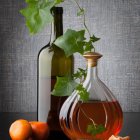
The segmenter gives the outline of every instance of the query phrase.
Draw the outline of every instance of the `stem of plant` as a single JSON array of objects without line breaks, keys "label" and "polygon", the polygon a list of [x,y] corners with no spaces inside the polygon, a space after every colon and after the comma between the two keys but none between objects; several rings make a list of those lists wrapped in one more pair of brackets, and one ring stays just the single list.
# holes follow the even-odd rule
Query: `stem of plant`
[{"label": "stem of plant", "polygon": [[[84,26],[88,33],[91,38],[91,34],[86,24],[86,18],[85,11],[83,11],[83,22]],[[80,6],[78,2],[76,0],[72,0],[75,2],[81,12],[83,10]],[[93,50],[95,53],[95,47],[93,45]],[[90,52],[92,51],[91,49]]]},{"label": "stem of plant", "polygon": [[[77,98],[76,97],[78,105],[80,109],[86,118],[90,120],[95,127],[96,129],[96,124],[93,119],[89,117],[81,107],[81,106],[78,100],[78,95]],[[80,80],[80,84],[82,84],[83,78],[82,80],[82,76],[79,80]]]},{"label": "stem of plant", "polygon": [[[86,24],[86,20],[85,16],[86,18],[85,13],[84,11],[83,14],[84,20],[83,18],[85,28],[87,31],[90,37],[91,37],[90,31],[89,30]],[[81,12],[82,9],[79,4],[76,0],[72,0],[75,2]]]},{"label": "stem of plant", "polygon": [[80,109],[86,118],[90,120],[95,127],[95,129],[97,125],[92,118],[89,117],[81,107],[80,103],[78,101],[78,96],[77,99],[78,105]]}]

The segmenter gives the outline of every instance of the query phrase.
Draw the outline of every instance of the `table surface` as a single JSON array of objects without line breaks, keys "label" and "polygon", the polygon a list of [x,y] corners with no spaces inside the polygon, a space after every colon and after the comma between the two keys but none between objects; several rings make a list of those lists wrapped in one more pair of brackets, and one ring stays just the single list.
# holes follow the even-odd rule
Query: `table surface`
[{"label": "table surface", "polygon": [[[38,119],[37,118],[37,113],[0,113],[0,140],[10,140],[9,134],[8,133],[10,124],[14,121],[18,119],[25,119],[31,121]],[[140,140],[140,113],[124,113],[124,119],[123,128],[120,134],[122,136],[124,136],[129,135],[131,138],[131,140]]]}]

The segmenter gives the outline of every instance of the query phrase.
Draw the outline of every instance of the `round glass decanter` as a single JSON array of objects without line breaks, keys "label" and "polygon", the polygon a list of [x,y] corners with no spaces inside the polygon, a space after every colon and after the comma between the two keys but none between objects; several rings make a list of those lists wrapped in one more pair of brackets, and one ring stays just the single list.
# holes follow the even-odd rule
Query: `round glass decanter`
[{"label": "round glass decanter", "polygon": [[118,102],[114,96],[111,92],[101,80],[99,79],[97,69],[97,62],[100,57],[102,57],[103,56],[98,53],[93,52],[89,52],[85,54],[84,55],[84,56],[87,60],[88,67],[87,70],[87,75],[85,80],[83,83],[83,87],[88,91],[89,95],[89,100],[87,101],[82,101],[77,93],[76,89],[72,94],[64,103],[61,109],[59,117],[60,123],[60,125],[65,134],[72,140],[106,140],[112,135],[117,135],[120,131],[122,127],[123,119],[123,115],[122,110]]}]

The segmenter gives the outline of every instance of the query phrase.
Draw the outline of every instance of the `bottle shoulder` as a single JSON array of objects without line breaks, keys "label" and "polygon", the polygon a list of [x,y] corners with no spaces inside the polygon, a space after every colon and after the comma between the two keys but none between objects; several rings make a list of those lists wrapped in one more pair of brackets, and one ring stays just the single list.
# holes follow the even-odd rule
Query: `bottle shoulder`
[{"label": "bottle shoulder", "polygon": [[38,59],[39,57],[39,59],[43,57],[49,57],[53,55],[53,53],[48,51],[50,50],[47,48],[44,49],[39,52]]},{"label": "bottle shoulder", "polygon": [[38,56],[39,56],[43,53],[48,51],[50,47],[50,43],[49,43],[43,47],[39,50]]},{"label": "bottle shoulder", "polygon": [[64,51],[55,45],[53,44],[51,45],[50,43],[48,44],[42,48],[39,52],[38,57],[40,57],[42,55],[47,54],[45,55],[52,53],[53,51],[54,56],[57,56],[64,57],[65,55]]},{"label": "bottle shoulder", "polygon": [[73,59],[73,55],[69,57],[66,57],[64,51],[56,46],[52,46],[48,44],[49,45],[44,46],[39,52],[38,57],[39,60],[45,59],[49,59],[49,61],[51,57],[52,60],[58,61],[62,60],[60,61],[67,61],[65,60],[69,61],[73,61],[74,57]]}]

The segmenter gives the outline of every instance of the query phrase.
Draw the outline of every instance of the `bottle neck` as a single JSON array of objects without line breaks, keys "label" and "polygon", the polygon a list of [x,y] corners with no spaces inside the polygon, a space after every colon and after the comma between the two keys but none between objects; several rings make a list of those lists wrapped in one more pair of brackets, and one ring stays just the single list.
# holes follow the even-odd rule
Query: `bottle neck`
[{"label": "bottle neck", "polygon": [[63,18],[62,13],[53,13],[53,15],[54,21],[52,22],[51,29],[51,35],[50,44],[52,44],[59,36],[63,35]]},{"label": "bottle neck", "polygon": [[97,66],[92,66],[89,64],[88,63],[87,74],[87,79],[92,79],[90,78],[94,79],[98,79],[98,71]]}]

